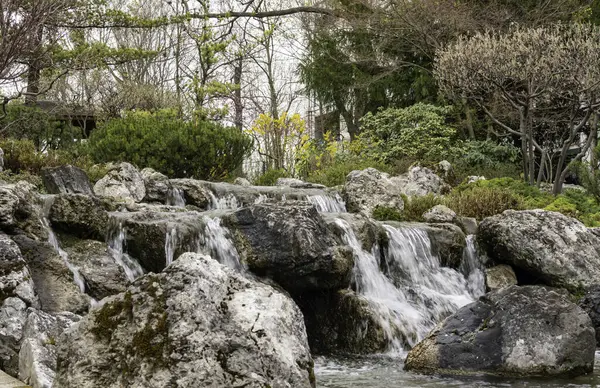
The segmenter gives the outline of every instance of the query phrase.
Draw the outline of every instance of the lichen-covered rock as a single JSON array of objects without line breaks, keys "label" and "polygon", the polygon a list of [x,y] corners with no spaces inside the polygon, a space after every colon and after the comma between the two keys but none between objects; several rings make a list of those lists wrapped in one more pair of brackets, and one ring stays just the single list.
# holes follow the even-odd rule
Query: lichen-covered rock
[{"label": "lichen-covered rock", "polygon": [[460,226],[463,231],[466,235],[475,235],[477,232],[478,227],[478,223],[476,219],[471,217],[457,217],[456,222],[457,225]]},{"label": "lichen-covered rock", "polygon": [[39,310],[29,309],[24,327],[23,338],[19,353],[19,379],[30,385],[33,388],[51,388],[55,376],[57,364],[57,341],[64,331],[80,320],[80,317],[74,314],[66,312],[54,314],[45,313]]},{"label": "lichen-covered rock", "polygon": [[462,308],[443,322],[409,352],[404,369],[424,373],[456,374],[485,373],[506,376],[574,376],[592,372],[594,364],[595,342],[594,328],[587,314],[570,300],[567,292],[542,286],[512,286],[486,295],[477,301]]},{"label": "lichen-covered rock", "polygon": [[235,231],[236,246],[242,260],[256,274],[272,278],[288,291],[307,289],[337,289],[347,287],[350,283],[354,260],[352,251],[349,247],[337,245],[333,235],[320,215],[314,207],[307,204],[288,201],[288,202],[258,204],[239,210],[232,215],[225,218],[225,224]]},{"label": "lichen-covered rock", "polygon": [[437,205],[432,208],[423,214],[423,218],[425,222],[432,223],[452,223],[456,221],[457,217],[456,213],[445,205]]},{"label": "lichen-covered rock", "polygon": [[347,176],[344,188],[343,195],[348,210],[352,212],[363,212],[368,215],[371,215],[374,209],[378,206],[396,209],[402,211],[404,207],[401,188],[394,180],[390,179],[389,175],[381,172],[373,168],[353,171]]},{"label": "lichen-covered rock", "polygon": [[509,264],[515,271],[518,278],[523,277],[529,282],[534,282],[556,287],[562,287],[574,292],[595,284],[600,277],[600,238],[593,233],[577,220],[558,213],[540,210],[519,211],[507,210],[501,214],[484,219],[479,225],[478,240],[480,246],[496,264]]},{"label": "lichen-covered rock", "polygon": [[433,253],[439,257],[442,266],[453,268],[458,268],[463,257],[463,254],[466,247],[466,236],[457,225],[445,223],[431,223],[427,224],[414,224],[414,227],[426,231],[431,242]]},{"label": "lichen-covered rock", "polygon": [[69,261],[77,267],[85,282],[86,288],[86,293],[95,299],[100,300],[108,296],[124,292],[129,282],[123,268],[116,263],[114,259],[108,252],[106,243],[92,240],[74,240],[62,248],[69,254]]},{"label": "lichen-covered rock", "polygon": [[0,230],[13,234],[20,233],[24,233],[33,238],[38,239],[47,239],[47,232],[41,220],[41,216],[43,202],[35,186],[25,181],[20,181],[15,184],[0,186]]},{"label": "lichen-covered rock", "polygon": [[29,270],[18,246],[15,242],[6,235],[0,233],[0,302],[9,297],[17,297],[24,301],[29,306],[37,307],[39,303],[34,287]]},{"label": "lichen-covered rock", "polygon": [[104,208],[102,201],[98,198],[82,194],[61,194],[55,197],[49,212],[49,218],[53,227],[66,233],[83,238],[92,238],[101,241],[105,241],[109,218],[108,214]]},{"label": "lichen-covered rock", "polygon": [[441,195],[449,192],[450,187],[444,180],[434,173],[431,169],[417,165],[410,168],[407,174],[392,178],[393,180],[400,189],[402,193],[407,196],[425,196],[430,194]]},{"label": "lichen-covered rock", "polygon": [[451,163],[445,160],[440,161],[435,167],[435,173],[441,177],[447,183],[451,183],[455,180],[455,176],[453,167]]},{"label": "lichen-covered rock", "polygon": [[170,181],[173,187],[182,190],[184,194],[185,203],[196,207],[203,211],[211,208],[211,191],[207,186],[206,182],[190,179],[171,179]]},{"label": "lichen-covered rock", "polygon": [[109,170],[107,174],[94,185],[94,193],[99,196],[109,197],[126,201],[141,202],[146,195],[146,191],[143,177],[137,169],[129,163],[123,162]]},{"label": "lichen-covered rock", "polygon": [[0,368],[11,376],[16,377],[18,374],[19,360],[18,356],[26,318],[27,305],[21,299],[14,297],[9,297],[3,301],[0,311]]},{"label": "lichen-covered rock", "polygon": [[41,308],[45,312],[55,313],[64,311],[68,311],[78,314],[84,313],[88,310],[90,302],[90,297],[81,292],[79,288],[74,282],[72,273],[65,264],[63,260],[50,244],[46,242],[35,241],[23,235],[13,236],[13,239],[19,247],[30,271],[35,288],[38,292],[38,296]]},{"label": "lichen-covered rock", "polygon": [[134,283],[125,293],[106,299],[103,306],[93,311],[59,340],[57,376],[53,388],[77,387],[82,388],[119,388],[125,386],[133,388],[159,387],[190,388],[209,386],[220,387],[241,386],[253,388],[266,387],[280,388],[287,387],[309,388],[315,386],[312,362],[301,312],[288,296],[264,284],[248,279],[208,257],[196,254],[186,253],[160,274],[148,274]]},{"label": "lichen-covered rock", "polygon": [[485,269],[485,279],[486,287],[487,291],[493,291],[508,287],[514,285],[518,284],[516,276],[513,270],[510,266],[506,265],[498,265],[493,267]]},{"label": "lichen-covered rock", "polygon": [[590,317],[596,333],[596,342],[597,346],[600,346],[600,285],[594,285],[589,288],[583,297],[578,303],[578,304],[588,315]]},{"label": "lichen-covered rock", "polygon": [[386,336],[385,331],[381,326],[380,320],[372,309],[367,300],[348,289],[334,291],[321,291],[310,293],[303,293],[294,298],[303,312],[310,346],[313,353],[320,354],[371,354],[384,352],[387,348],[390,339]]},{"label": "lichen-covered rock", "polygon": [[144,182],[146,190],[146,194],[143,200],[145,202],[151,202],[166,203],[169,193],[173,188],[167,176],[150,168],[144,168],[141,172]]},{"label": "lichen-covered rock", "polygon": [[47,192],[51,194],[57,194],[76,193],[88,195],[94,195],[93,190],[87,174],[81,169],[77,167],[69,165],[50,168],[44,168],[42,171],[42,179]]}]

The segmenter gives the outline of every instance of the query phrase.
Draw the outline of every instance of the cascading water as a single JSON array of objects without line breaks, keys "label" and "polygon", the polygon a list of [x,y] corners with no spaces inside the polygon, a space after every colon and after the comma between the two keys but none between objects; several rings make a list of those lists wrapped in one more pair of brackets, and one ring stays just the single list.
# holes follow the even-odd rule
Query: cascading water
[{"label": "cascading water", "polygon": [[203,232],[199,236],[200,242],[197,249],[198,252],[210,255],[214,259],[221,263],[239,271],[243,271],[243,267],[240,261],[239,255],[233,243],[229,237],[229,231],[221,225],[221,219],[204,217],[204,221],[205,223]]},{"label": "cascading water", "polygon": [[59,255],[62,259],[64,263],[73,275],[73,281],[79,288],[82,293],[85,293],[85,281],[80,273],[78,268],[70,262],[68,253],[61,248],[57,237],[50,225],[49,218],[48,220],[50,209],[54,200],[54,196],[45,196],[42,212],[41,222],[48,234],[48,241]]},{"label": "cascading water", "polygon": [[316,207],[319,212],[338,213],[342,213],[347,211],[346,208],[345,203],[339,194],[337,194],[333,197],[326,195],[313,195],[307,197],[307,201],[311,203]]},{"label": "cascading water", "polygon": [[170,265],[173,261],[179,238],[178,233],[176,227],[174,227],[169,231],[167,232],[165,242],[165,248],[166,266]]},{"label": "cascading water", "polygon": [[[455,270],[441,267],[439,260],[432,252],[431,244],[427,235],[424,231],[408,228],[396,228],[385,224],[390,246],[385,251],[383,260],[378,254],[379,250],[376,246],[372,252],[365,252],[351,227],[345,220],[339,219],[335,221],[344,232],[343,241],[353,248],[355,256],[355,266],[354,270],[357,294],[365,298],[369,303],[389,341],[388,349],[389,353],[403,353],[407,346],[412,347],[420,340],[441,320],[457,309],[473,300],[468,290],[465,278]],[[380,267],[382,261],[385,265],[385,274]]]},{"label": "cascading water", "polygon": [[225,209],[235,210],[240,207],[237,199],[234,194],[230,194],[224,197],[217,197],[212,191],[208,190],[211,201],[211,209],[220,209],[218,210]]},{"label": "cascading water", "polygon": [[125,253],[124,248],[126,237],[126,233],[121,222],[114,219],[111,219],[110,227],[108,235],[108,249],[109,253],[115,261],[124,271],[129,281],[133,281],[145,273],[137,260]]},{"label": "cascading water", "polygon": [[476,247],[475,242],[475,235],[468,235],[466,239],[466,247],[464,251],[461,263],[459,269],[467,279],[469,290],[471,294],[475,299],[485,294],[485,283],[484,266]]},{"label": "cascading water", "polygon": [[254,204],[259,204],[264,202],[268,200],[268,198],[267,196],[263,194],[259,194],[259,196],[255,199]]},{"label": "cascading water", "polygon": [[170,206],[183,207],[186,205],[183,190],[179,188],[170,188],[167,193],[166,204]]}]

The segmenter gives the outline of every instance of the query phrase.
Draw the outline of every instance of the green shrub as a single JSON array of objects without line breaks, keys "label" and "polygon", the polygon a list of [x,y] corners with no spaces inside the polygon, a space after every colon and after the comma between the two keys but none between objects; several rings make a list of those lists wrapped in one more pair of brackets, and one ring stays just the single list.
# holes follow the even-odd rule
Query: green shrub
[{"label": "green shrub", "polygon": [[479,220],[502,212],[509,209],[520,210],[524,209],[523,199],[520,195],[506,188],[489,186],[488,187],[475,185],[469,189],[463,190],[454,190],[450,195],[445,198],[445,204],[459,215],[467,217],[473,217]]},{"label": "green shrub", "polygon": [[429,194],[425,196],[415,196],[409,198],[403,195],[404,203],[404,209],[402,213],[404,221],[411,221],[420,222],[424,221],[423,214],[435,206],[444,203],[443,199],[432,194]]},{"label": "green shrub", "polygon": [[324,185],[330,187],[341,185],[345,183],[347,175],[354,170],[362,170],[371,167],[383,172],[389,172],[390,168],[382,163],[372,159],[364,159],[360,157],[352,155],[338,155],[331,163],[327,165],[315,170],[308,174],[306,180],[310,182]]},{"label": "green shrub", "polygon": [[150,167],[172,177],[190,177],[213,180],[223,178],[238,168],[252,148],[252,140],[236,128],[223,126],[210,121],[186,122],[180,119],[171,111],[161,111],[156,113],[142,112],[129,112],[122,118],[107,121],[94,130],[89,140],[89,151],[95,162],[100,163],[127,161],[139,167]]},{"label": "green shrub", "polygon": [[544,210],[553,211],[561,213],[567,216],[577,218],[579,214],[576,205],[570,202],[569,199],[561,195],[557,197],[554,201],[544,208]]},{"label": "green shrub", "polygon": [[254,184],[260,186],[274,186],[279,178],[289,178],[290,176],[285,170],[281,169],[273,169],[265,171],[265,173],[259,176],[254,180]]},{"label": "green shrub", "polygon": [[16,183],[20,181],[25,181],[30,183],[37,187],[42,193],[45,189],[43,182],[40,176],[25,171],[21,173],[16,174],[12,173],[13,172],[9,170],[5,170],[0,172],[0,181],[7,182],[5,183],[11,184]]},{"label": "green shrub", "polygon": [[376,220],[381,221],[404,221],[404,218],[401,212],[395,208],[388,207],[382,206],[376,206],[372,213],[372,217]]},{"label": "green shrub", "polygon": [[361,119],[363,136],[367,141],[377,146],[382,160],[389,164],[398,159],[413,158],[422,161],[439,161],[446,158],[456,135],[456,129],[447,124],[447,118],[451,113],[452,107],[442,107],[419,103],[406,108],[390,108],[380,111],[375,114],[368,113]]}]

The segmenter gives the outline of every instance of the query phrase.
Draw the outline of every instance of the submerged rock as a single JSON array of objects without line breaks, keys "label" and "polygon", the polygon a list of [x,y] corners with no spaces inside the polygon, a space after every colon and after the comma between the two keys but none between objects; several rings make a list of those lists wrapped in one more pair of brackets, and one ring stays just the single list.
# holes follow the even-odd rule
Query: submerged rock
[{"label": "submerged rock", "polygon": [[126,201],[141,202],[146,195],[146,191],[143,177],[137,169],[129,163],[123,162],[108,171],[107,175],[94,184],[94,193],[99,196],[114,198]]},{"label": "submerged rock", "polygon": [[315,387],[313,368],[301,312],[288,296],[264,284],[245,278],[207,256],[188,253],[183,255],[160,274],[149,274],[140,279],[123,294],[106,299],[103,306],[94,310],[60,340],[58,354],[58,369],[53,388],[119,388],[123,386],[134,388],[158,387],[191,388],[207,386],[222,387]]},{"label": "submerged rock", "polygon": [[83,238],[92,238],[101,241],[105,241],[106,237],[107,227],[109,218],[101,200],[95,197],[81,194],[61,194],[55,198],[50,208],[49,217],[53,227],[69,234]]},{"label": "submerged rock", "polygon": [[559,213],[540,210],[517,211],[507,210],[501,214],[484,219],[479,226],[478,241],[481,247],[494,262],[511,265],[516,273],[520,283],[541,284],[557,287],[565,287],[573,293],[596,283],[600,277],[600,238],[593,233],[576,219],[565,216]]},{"label": "submerged rock", "polygon": [[370,216],[377,206],[392,208],[402,212],[404,207],[401,188],[388,174],[381,172],[373,168],[353,171],[347,176],[343,194],[348,210],[352,212],[363,212]]},{"label": "submerged rock", "polygon": [[306,289],[336,289],[349,287],[354,260],[352,251],[349,247],[337,245],[332,232],[328,228],[322,217],[312,205],[294,202],[259,204],[244,208],[225,218],[225,224],[235,231],[236,246],[242,260],[256,274],[272,278],[288,291]]},{"label": "submerged rock", "polygon": [[485,373],[506,376],[574,376],[592,372],[594,364],[595,342],[595,333],[590,319],[582,309],[570,301],[566,292],[542,286],[511,287],[487,294],[477,301],[462,308],[443,322],[409,352],[404,369],[424,373],[456,374]]},{"label": "submerged rock", "polygon": [[87,174],[81,169],[77,167],[69,165],[51,168],[44,168],[42,171],[42,179],[46,189],[49,194],[58,194],[75,193],[89,195],[94,195],[93,190]]},{"label": "submerged rock", "polygon": [[516,276],[513,270],[510,266],[506,265],[499,265],[492,267],[485,270],[485,277],[486,287],[487,291],[493,291],[508,287],[514,285],[518,284]]}]

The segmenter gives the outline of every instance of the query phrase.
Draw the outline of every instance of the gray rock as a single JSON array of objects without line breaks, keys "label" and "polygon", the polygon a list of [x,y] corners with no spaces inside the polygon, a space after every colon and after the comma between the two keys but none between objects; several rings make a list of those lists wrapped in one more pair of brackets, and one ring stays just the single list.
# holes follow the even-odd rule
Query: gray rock
[{"label": "gray rock", "polygon": [[0,233],[0,302],[9,297],[17,297],[21,299],[30,306],[36,307],[39,302],[35,293],[34,286],[30,273],[22,256],[19,248],[16,243],[7,236]]},{"label": "gray rock", "polygon": [[83,294],[73,280],[73,274],[65,264],[63,260],[49,243],[36,241],[22,235],[12,237],[20,249],[30,271],[33,282],[36,290],[41,290],[38,295],[42,311],[53,313],[65,311],[69,311],[78,314],[84,313],[88,310],[90,302],[89,296]]},{"label": "gray rock", "polygon": [[184,194],[185,203],[196,207],[203,211],[211,208],[211,191],[205,182],[191,179],[172,179],[170,181],[173,187],[182,190]]},{"label": "gray rock", "polygon": [[276,182],[276,186],[283,186],[295,188],[310,189],[325,189],[326,186],[319,184],[305,182],[299,179],[291,178],[278,178]]},{"label": "gray rock", "polygon": [[33,238],[38,239],[47,239],[47,232],[41,220],[43,202],[35,186],[25,181],[20,181],[16,184],[0,186],[0,230],[13,234],[20,233],[24,233]]},{"label": "gray rock", "polygon": [[595,329],[596,345],[600,347],[600,285],[594,285],[589,288],[583,297],[579,300],[578,304],[588,315],[591,319],[593,325]]},{"label": "gray rock", "polygon": [[486,287],[487,291],[495,291],[500,289],[509,287],[518,284],[516,276],[513,270],[510,266],[506,265],[498,265],[493,267],[485,269],[485,277]]},{"label": "gray rock", "polygon": [[16,377],[18,374],[19,359],[18,355],[23,334],[23,330],[25,323],[27,306],[20,298],[10,297],[5,299],[0,308],[0,368],[11,376]]},{"label": "gray rock", "polygon": [[101,200],[95,197],[79,194],[61,194],[56,197],[50,209],[49,218],[54,228],[75,236],[82,238],[92,238],[101,241],[105,241],[109,217]]},{"label": "gray rock", "polygon": [[42,179],[48,193],[53,194],[78,193],[80,194],[93,195],[93,190],[87,175],[82,169],[69,165],[51,168],[44,168],[42,171]]},{"label": "gray rock", "polygon": [[238,177],[234,180],[233,184],[245,187],[247,187],[251,186],[251,184],[246,178]]},{"label": "gray rock", "polygon": [[425,196],[430,194],[437,195],[441,195],[450,191],[450,187],[444,180],[434,173],[431,169],[417,165],[410,168],[407,174],[392,178],[395,183],[400,189],[402,194],[409,196]]},{"label": "gray rock", "polygon": [[146,194],[143,200],[145,202],[151,202],[166,203],[169,193],[173,188],[167,176],[150,168],[144,168],[141,172],[144,182],[146,190]]},{"label": "gray rock", "polygon": [[323,219],[313,206],[295,202],[281,202],[259,204],[244,208],[225,218],[224,223],[235,231],[236,246],[243,262],[247,264],[249,269],[258,275],[271,277],[287,290],[312,289],[337,289],[349,286],[354,262],[352,250],[348,247],[338,245]]},{"label": "gray rock", "polygon": [[487,179],[483,176],[469,176],[466,178],[467,184],[471,184],[482,180],[486,180]]},{"label": "gray rock", "polygon": [[425,213],[423,214],[423,218],[425,222],[432,223],[452,223],[456,221],[457,217],[456,213],[451,209],[444,205],[436,205]]},{"label": "gray rock", "polygon": [[86,293],[95,299],[100,300],[108,296],[124,292],[129,282],[122,267],[118,265],[108,252],[106,243],[90,240],[75,240],[62,248],[69,254],[69,261],[73,264],[78,267],[80,273],[85,280],[86,288]]},{"label": "gray rock", "polygon": [[345,290],[310,293],[304,293],[295,299],[302,311],[304,316],[310,346],[313,353],[320,354],[368,354],[381,353],[385,351],[390,339],[386,336],[385,331],[381,326],[380,320],[374,312],[367,301],[352,290],[344,289]]},{"label": "gray rock", "polygon": [[131,164],[123,162],[109,171],[106,176],[99,180],[94,186],[94,193],[99,196],[108,197],[118,199],[125,201],[140,202],[145,198],[146,191],[143,177],[137,169]]},{"label": "gray rock", "polygon": [[594,234],[579,221],[559,213],[540,210],[519,211],[507,210],[501,214],[484,219],[479,225],[478,240],[480,246],[495,263],[510,265],[519,276],[524,275],[531,281],[556,287],[563,287],[573,292],[577,292],[581,289],[595,284],[600,276],[600,238]]},{"label": "gray rock", "polygon": [[380,172],[372,167],[367,169],[353,171],[347,176],[344,188],[343,195],[348,210],[352,212],[363,212],[370,216],[377,206],[388,207],[402,212],[404,205],[401,195],[402,194],[401,187],[385,173]]},{"label": "gray rock", "polygon": [[456,222],[457,225],[460,226],[463,231],[466,235],[474,235],[477,233],[478,225],[476,218],[468,217],[457,217]]},{"label": "gray rock", "polygon": [[5,187],[0,186],[0,227],[4,230],[15,228],[14,227],[16,223],[15,217],[15,213],[19,203],[19,199],[12,191],[10,187],[4,186]]},{"label": "gray rock", "polygon": [[4,152],[0,147],[0,172],[2,172],[4,168]]},{"label": "gray rock", "polygon": [[313,367],[301,312],[289,297],[269,286],[246,278],[206,256],[186,253],[160,274],[149,274],[139,279],[125,293],[106,299],[103,306],[94,310],[60,340],[58,354],[58,372],[53,387],[103,388],[118,388],[124,386],[135,388],[158,387],[190,388],[203,386],[226,387],[234,386],[283,388],[288,387],[308,388],[315,387]]},{"label": "gray rock", "polygon": [[590,319],[582,309],[570,301],[566,292],[541,286],[511,287],[487,294],[477,301],[462,308],[443,322],[409,352],[404,369],[424,373],[458,374],[485,373],[514,377],[525,376],[573,376],[593,372],[595,347],[595,333]]},{"label": "gray rock", "polygon": [[452,166],[450,162],[443,160],[436,165],[436,170],[435,172],[444,179],[445,182],[450,183],[455,179],[454,171]]},{"label": "gray rock", "polygon": [[57,352],[56,354],[57,341],[64,331],[80,320],[79,316],[67,312],[55,314],[50,314],[34,309],[28,309],[22,344],[19,353],[19,378],[33,388],[51,388],[55,376],[57,364]]}]

